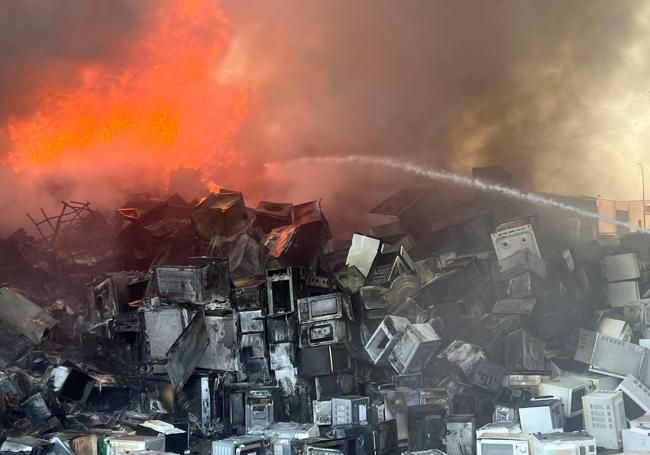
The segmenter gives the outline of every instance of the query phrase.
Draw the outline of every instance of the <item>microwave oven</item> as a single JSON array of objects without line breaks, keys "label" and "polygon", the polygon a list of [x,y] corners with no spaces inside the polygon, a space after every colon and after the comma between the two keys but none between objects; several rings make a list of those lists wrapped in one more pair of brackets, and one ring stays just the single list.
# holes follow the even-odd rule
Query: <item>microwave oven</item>
[{"label": "microwave oven", "polygon": [[446,439],[445,444],[447,455],[473,455],[476,443],[476,428],[474,415],[456,415],[447,417],[446,428]]},{"label": "microwave oven", "polygon": [[619,308],[624,307],[626,303],[639,300],[641,297],[639,283],[637,280],[628,280],[624,281],[611,282],[607,284],[606,295],[606,300],[609,306],[613,308]]},{"label": "microwave oven", "polygon": [[246,429],[248,433],[262,430],[279,420],[282,415],[282,411],[281,396],[279,387],[271,386],[257,386],[247,390],[245,397],[245,419]]},{"label": "microwave oven", "polygon": [[520,372],[512,371],[505,376],[506,385],[510,388],[530,389],[537,396],[538,389],[542,382],[551,379],[552,374],[550,370],[542,370],[538,371],[524,371]]},{"label": "microwave oven", "polygon": [[332,426],[358,424],[368,424],[368,409],[370,405],[369,397],[350,395],[351,396],[337,397],[332,398],[331,403]]},{"label": "microwave oven", "polygon": [[583,431],[577,431],[575,432],[559,433],[537,434],[532,435],[532,444],[535,455],[596,455],[596,439],[588,433]]},{"label": "microwave oven", "polygon": [[238,310],[258,310],[266,307],[266,299],[267,295],[266,288],[266,279],[261,280],[248,280],[235,283],[235,286],[240,285],[232,290],[231,295]]},{"label": "microwave oven", "polygon": [[589,380],[593,385],[595,390],[613,390],[617,388],[621,381],[621,379],[616,377],[603,375],[596,373],[587,371],[583,372],[572,372],[571,375],[581,379]]},{"label": "microwave oven", "polygon": [[636,427],[638,428],[622,429],[622,437],[623,449],[627,452],[638,451],[641,453],[650,453],[650,429]]},{"label": "microwave oven", "polygon": [[444,407],[437,405],[418,405],[407,408],[408,446],[410,451],[420,451],[430,449],[443,449],[443,436],[446,432],[446,413]]},{"label": "microwave oven", "polygon": [[614,338],[624,341],[630,342],[632,338],[632,329],[629,323],[625,320],[613,318],[602,315],[597,324],[596,332]]},{"label": "microwave oven", "polygon": [[389,355],[389,362],[394,369],[400,374],[404,374],[417,373],[421,371],[438,349],[441,343],[441,339],[431,325],[427,323],[409,324],[400,335],[393,349]]},{"label": "microwave oven", "polygon": [[647,349],[640,346],[601,334],[596,334],[596,339],[589,367],[589,371],[606,375],[613,376],[623,379],[630,374],[638,377],[642,377],[643,369],[646,358]]},{"label": "microwave oven", "polygon": [[235,436],[220,440],[213,441],[212,446],[211,455],[264,455],[267,451],[268,442],[266,437],[262,435],[251,435],[249,436]]},{"label": "microwave oven", "polygon": [[481,438],[477,441],[477,455],[533,455],[530,443],[530,436],[526,434],[490,434],[489,437]]},{"label": "microwave oven", "polygon": [[310,423],[304,424],[292,422],[279,422],[270,425],[264,430],[261,433],[268,438],[270,451],[274,455],[292,455],[292,441],[297,440],[318,437],[320,433],[317,425]]},{"label": "microwave oven", "polygon": [[595,437],[598,446],[603,448],[617,450],[622,447],[621,430],[626,427],[626,418],[624,405],[623,392],[619,390],[612,391],[608,390],[597,390],[583,398],[584,427],[587,432]]},{"label": "microwave oven", "polygon": [[146,450],[165,451],[165,439],[164,435],[155,436],[135,435],[124,435],[122,436],[110,437],[106,439],[106,453],[109,455],[117,455],[121,453],[140,450]]},{"label": "microwave oven", "polygon": [[522,430],[527,433],[545,433],[562,431],[564,424],[564,415],[562,403],[557,399],[550,397],[539,397],[521,404],[518,410],[519,414],[519,419]]},{"label": "microwave oven", "polygon": [[[627,398],[633,402],[639,407],[638,414],[643,415],[650,413],[650,390],[634,376],[628,375],[618,386],[616,390],[619,390],[623,392],[625,398]],[[633,406],[629,406],[626,402],[626,407],[631,409],[626,409],[628,419],[630,416]],[[639,415],[633,416],[638,417]]]},{"label": "microwave oven", "polygon": [[346,345],[342,343],[336,344],[325,345],[301,349],[298,352],[298,371],[302,377],[311,377],[322,376],[350,371],[353,367],[353,362]]},{"label": "microwave oven", "polygon": [[401,333],[410,325],[410,321],[406,318],[395,316],[386,316],[377,328],[364,346],[366,351],[372,362],[376,365],[388,363],[388,358],[391,352],[398,340]]},{"label": "microwave oven", "polygon": [[638,257],[636,253],[626,253],[607,256],[602,259],[601,263],[602,271],[608,283],[629,280],[636,280],[640,278],[640,267]]},{"label": "microwave oven", "polygon": [[356,440],[356,446],[355,455],[394,455],[398,450],[397,424],[395,420],[386,420],[382,422],[368,425],[348,425],[335,427],[330,434],[337,438],[344,438]]},{"label": "microwave oven", "polygon": [[302,298],[297,300],[297,305],[298,319],[300,324],[337,319],[353,319],[352,315],[351,304],[347,296],[340,293],[333,293],[335,294],[320,295]]},{"label": "microwave oven", "polygon": [[258,310],[250,310],[240,311],[238,314],[240,330],[242,334],[246,334],[264,332],[264,313],[262,309]]},{"label": "microwave oven", "polygon": [[476,435],[478,439],[485,438],[489,438],[489,435],[497,434],[499,435],[508,434],[506,435],[515,434],[521,434],[522,430],[518,422],[514,421],[500,421],[498,422],[492,422],[485,425],[481,427],[476,430]]},{"label": "microwave oven", "polygon": [[268,314],[272,315],[279,314],[290,313],[294,312],[297,299],[302,297],[304,292],[304,287],[303,270],[299,268],[286,267],[288,268],[270,269],[266,271],[267,285],[267,296]]},{"label": "microwave oven", "polygon": [[541,383],[538,390],[540,395],[549,396],[553,396],[559,399],[564,407],[565,417],[574,417],[582,414],[582,397],[592,392],[595,388],[591,381],[568,374],[563,374],[552,379],[547,380]]},{"label": "microwave oven", "polygon": [[299,336],[299,348],[314,347],[324,345],[339,343],[345,343],[349,341],[350,337],[350,330],[347,321],[342,319],[335,319],[327,321],[323,321],[301,324]]},{"label": "microwave oven", "polygon": [[313,400],[312,404],[313,422],[320,426],[331,426],[332,422],[332,409],[331,400]]}]

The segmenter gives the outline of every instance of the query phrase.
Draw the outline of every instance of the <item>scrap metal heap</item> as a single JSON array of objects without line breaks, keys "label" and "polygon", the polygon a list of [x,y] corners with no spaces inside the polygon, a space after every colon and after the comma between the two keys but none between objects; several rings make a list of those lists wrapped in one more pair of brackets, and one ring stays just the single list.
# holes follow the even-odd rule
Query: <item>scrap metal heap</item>
[{"label": "scrap metal heap", "polygon": [[650,257],[650,241],[605,246],[595,243],[562,247],[538,244],[534,217],[516,218],[494,225],[489,213],[469,211],[446,222],[440,217],[438,194],[432,190],[405,189],[369,212],[370,233],[354,233],[348,249],[330,250],[331,233],[318,201],[301,204],[261,202],[256,209],[247,208],[240,193],[223,190],[191,205],[175,195],[161,202],[137,195],[110,220],[82,203],[64,203],[60,216],[35,221],[42,238],[35,241],[22,230],[0,243],[4,286],[0,290],[0,452],[39,454],[115,455],[132,451],[183,453],[282,455],[384,455],[400,453],[495,454],[596,454],[596,448],[650,451],[650,295],[647,262]]}]

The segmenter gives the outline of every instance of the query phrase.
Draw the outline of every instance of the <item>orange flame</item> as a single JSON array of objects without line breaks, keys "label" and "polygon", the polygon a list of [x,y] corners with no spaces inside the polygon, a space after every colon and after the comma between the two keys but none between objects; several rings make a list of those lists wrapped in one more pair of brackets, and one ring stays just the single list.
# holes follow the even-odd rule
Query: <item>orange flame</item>
[{"label": "orange flame", "polygon": [[7,162],[16,172],[28,167],[56,166],[55,162],[68,158],[75,160],[83,156],[92,161],[93,154],[106,154],[107,149],[118,159],[141,158],[139,162],[150,162],[169,171],[181,166],[199,168],[237,159],[230,143],[248,113],[249,94],[240,88],[224,86],[217,81],[215,74],[229,44],[229,28],[226,18],[213,0],[167,0],[156,3],[157,7],[146,15],[147,26],[132,45],[127,60],[118,67],[101,64],[79,66],[72,76],[75,82],[73,88],[41,87],[37,97],[37,109],[28,117],[10,119],[8,127],[11,146]]}]

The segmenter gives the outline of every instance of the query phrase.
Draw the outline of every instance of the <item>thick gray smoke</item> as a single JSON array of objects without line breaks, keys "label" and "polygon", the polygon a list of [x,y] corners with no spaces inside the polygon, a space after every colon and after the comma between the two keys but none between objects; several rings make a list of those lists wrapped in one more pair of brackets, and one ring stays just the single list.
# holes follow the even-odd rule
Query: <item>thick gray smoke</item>
[{"label": "thick gray smoke", "polygon": [[223,66],[221,77],[248,82],[254,94],[249,122],[239,136],[239,149],[257,150],[270,161],[281,161],[269,168],[271,173],[283,176],[269,191],[281,198],[311,198],[323,196],[325,207],[334,224],[356,227],[363,222],[365,211],[402,185],[431,185],[400,173],[371,168],[355,169],[320,164],[316,167],[292,164],[287,166],[280,162],[288,157],[342,154],[373,154],[385,156],[402,156],[440,166],[450,165],[452,152],[449,148],[449,128],[471,103],[502,80],[508,62],[503,48],[507,43],[501,30],[508,23],[505,6],[492,2],[469,3],[417,1],[304,2],[290,0],[279,2],[222,2],[234,30],[229,64]]},{"label": "thick gray smoke", "polygon": [[[220,171],[213,177],[217,183],[245,191],[251,204],[260,199],[301,201],[321,197],[335,229],[360,227],[367,209],[401,186],[430,184],[395,171],[326,165],[282,164],[284,160],[304,156],[364,154],[406,159],[467,174],[472,166],[500,164],[515,174],[515,183],[526,189],[572,194],[602,195],[624,199],[638,198],[638,170],[635,166],[650,148],[646,119],[650,41],[650,4],[640,1],[621,3],[604,0],[545,2],[529,0],[460,1],[426,0],[359,0],[352,2],[321,0],[220,0],[233,32],[226,60],[215,65],[215,81],[247,88],[251,94],[250,111],[233,147],[241,158],[236,172]],[[0,1],[0,100],[0,155],[11,146],[2,127],[8,116],[18,116],[39,110],[29,97],[44,65],[61,67],[54,75],[60,85],[69,83],[66,70],[81,61],[121,62],[129,56],[129,44],[141,32],[150,3],[133,0],[69,1],[42,0]],[[5,183],[0,200],[0,207],[17,205]]]},{"label": "thick gray smoke", "polygon": [[[576,1],[546,2],[527,0],[491,1],[371,0],[347,2],[285,0],[280,2],[225,0],[223,4],[235,30],[230,65],[224,66],[222,76],[247,81],[255,95],[250,120],[240,137],[240,148],[260,150],[271,159],[305,155],[358,154],[398,157],[468,174],[471,166],[500,164],[515,174],[515,183],[523,188],[578,195],[585,194],[630,199],[639,197],[638,168],[634,167],[650,144],[644,132],[647,109],[649,30],[647,2]],[[321,165],[320,169],[274,167],[284,178],[287,197],[299,188],[313,196],[324,194],[326,207],[350,207],[346,214],[352,223],[361,222],[364,210],[399,185],[424,183],[403,175],[389,176],[386,171]]]}]

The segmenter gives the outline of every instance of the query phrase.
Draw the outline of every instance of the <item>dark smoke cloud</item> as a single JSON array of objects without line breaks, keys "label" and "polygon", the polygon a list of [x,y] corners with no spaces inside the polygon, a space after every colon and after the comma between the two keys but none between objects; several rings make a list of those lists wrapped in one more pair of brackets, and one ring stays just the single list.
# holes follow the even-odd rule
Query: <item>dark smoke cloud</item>
[{"label": "dark smoke cloud", "polygon": [[[629,85],[630,78],[637,78],[649,69],[646,64],[625,69],[630,56],[628,51],[635,45],[648,49],[647,26],[638,20],[643,2],[630,2],[625,9],[609,1],[525,2],[510,3],[507,33],[509,53],[505,70],[495,90],[483,92],[466,107],[461,118],[451,125],[450,156],[464,165],[475,163],[500,163],[514,171],[520,185],[528,189],[595,195],[601,193],[616,197],[630,198],[629,188],[622,181],[619,167],[626,168],[619,154],[625,150],[632,155],[638,152],[638,143],[621,147],[623,141],[629,138],[629,128],[640,115],[628,110],[630,96],[645,102],[645,88]],[[613,143],[618,143],[618,151],[611,150]],[[624,172],[624,178],[629,179],[629,172]]]},{"label": "dark smoke cloud", "polygon": [[[515,173],[515,182],[524,188],[580,194],[604,193],[629,199],[629,185],[621,180],[610,145],[604,146],[601,136],[589,135],[630,120],[601,107],[612,104],[612,86],[628,77],[618,72],[631,45],[647,34],[639,1],[622,5],[608,1],[543,2],[526,0],[478,2],[474,1],[380,0],[345,2],[287,0],[280,2],[225,0],[223,4],[235,30],[230,64],[224,77],[248,81],[255,97],[248,127],[240,134],[240,149],[261,151],[265,157],[281,160],[293,156],[337,154],[372,154],[394,156],[468,173],[472,165],[502,165]],[[287,167],[273,167],[286,180],[268,191],[289,198],[304,194],[325,196],[325,206],[344,218],[339,225],[354,226],[362,223],[365,210],[401,185],[426,184],[409,176],[387,176],[385,170]],[[635,76],[648,75],[645,65],[633,68]]]},{"label": "dark smoke cloud", "polygon": [[[504,44],[500,39],[500,20],[485,20],[486,13],[496,19],[500,16],[492,11],[493,7],[474,3],[475,13],[467,17],[470,8],[454,2],[351,2],[343,6],[340,2],[314,2],[284,1],[281,8],[268,2],[250,3],[241,11],[235,10],[243,4],[236,2],[231,16],[236,40],[240,39],[249,60],[240,75],[250,79],[256,103],[250,125],[254,134],[242,134],[277,156],[284,156],[288,150],[277,149],[276,133],[294,153],[317,152],[324,148],[334,151],[375,150],[379,153],[394,153],[399,150],[409,154],[421,152],[421,147],[444,138],[449,118],[462,111],[462,104],[500,80],[506,62],[501,56]],[[289,129],[292,134],[281,134]]]},{"label": "dark smoke cloud", "polygon": [[[304,2],[290,0],[281,2],[247,1],[224,1],[224,6],[233,28],[232,65],[224,65],[225,77],[248,82],[253,92],[253,105],[247,126],[240,134],[239,149],[259,151],[271,161],[307,155],[358,154],[396,155],[437,165],[450,163],[447,139],[449,126],[474,98],[496,86],[503,77],[508,62],[504,50],[507,45],[502,29],[507,25],[505,4],[494,2],[369,1],[347,2]],[[355,227],[363,223],[365,211],[404,184],[426,185],[430,183],[376,169],[350,170],[314,168],[277,164],[271,171],[284,177],[268,191],[290,199],[322,196],[335,226]]]},{"label": "dark smoke cloud", "polygon": [[[543,2],[528,0],[457,1],[429,0],[359,0],[352,2],[320,0],[221,0],[221,4],[232,26],[232,40],[227,60],[214,69],[217,82],[240,85],[251,91],[252,103],[244,128],[237,135],[235,147],[241,160],[234,168],[210,169],[214,182],[244,191],[250,204],[262,199],[301,201],[321,197],[335,230],[353,229],[363,225],[366,210],[402,186],[426,185],[431,183],[380,169],[344,169],[334,166],[309,166],[283,163],[292,157],[338,154],[372,154],[397,157],[467,173],[471,166],[500,164],[514,172],[519,185],[551,192],[602,194],[631,199],[637,183],[628,176],[650,145],[638,116],[645,114],[648,65],[645,57],[650,51],[649,9],[644,2],[579,1]],[[0,126],[9,115],[21,115],[38,108],[30,102],[31,90],[40,76],[43,62],[59,66],[56,83],[72,83],[65,76],[79,62],[120,62],[131,57],[128,44],[143,30],[151,3],[128,0],[75,1],[33,0],[18,2],[0,0],[0,54],[5,59],[0,68]],[[69,190],[69,194],[96,194],[86,187]],[[0,152],[9,145],[0,132]]]}]

